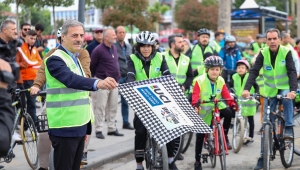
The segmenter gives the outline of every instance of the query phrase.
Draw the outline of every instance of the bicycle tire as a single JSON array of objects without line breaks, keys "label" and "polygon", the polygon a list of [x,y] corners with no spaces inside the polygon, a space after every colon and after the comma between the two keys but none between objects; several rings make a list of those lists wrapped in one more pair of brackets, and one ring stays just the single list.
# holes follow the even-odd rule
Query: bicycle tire
[{"label": "bicycle tire", "polygon": [[236,122],[233,127],[233,131],[232,144],[232,148],[234,153],[238,153],[239,152],[244,141],[244,120],[241,118],[236,118]]},{"label": "bicycle tire", "polygon": [[219,155],[221,167],[222,170],[226,170],[226,152],[224,144],[224,138],[223,136],[221,124],[219,124],[217,125],[218,133],[219,149]]},{"label": "bicycle tire", "polygon": [[193,132],[187,132],[189,133],[184,134],[184,144],[182,145],[184,145],[182,149],[181,153],[185,153],[189,147],[194,134]]},{"label": "bicycle tire", "polygon": [[51,150],[49,156],[49,170],[55,170],[54,165],[54,149],[51,145]]},{"label": "bicycle tire", "polygon": [[[169,170],[168,157],[168,155],[166,145],[165,145],[160,148],[160,149],[162,153],[161,152],[162,162],[162,166],[163,164],[162,170]],[[159,147],[158,144],[157,146]]]},{"label": "bicycle tire", "polygon": [[264,129],[263,136],[264,134],[263,143],[263,161],[264,159],[263,164],[263,169],[265,170],[269,170],[270,168],[270,161],[271,149],[271,145],[272,139],[271,134],[270,125],[266,124],[264,127]]},{"label": "bicycle tire", "polygon": [[184,143],[184,139],[183,136],[181,136],[173,140],[174,144],[174,156],[173,160],[174,158],[173,162],[175,162],[181,153],[182,152],[182,148]]},{"label": "bicycle tire", "polygon": [[[38,138],[36,129],[33,121],[31,117],[28,113],[25,113],[23,117],[21,118],[21,122],[20,131],[23,144],[22,143],[24,154],[26,158],[27,162],[32,169],[36,169],[38,166],[38,161],[37,142]],[[30,139],[32,140],[27,140]]]},{"label": "bicycle tire", "polygon": [[299,131],[298,129],[293,131],[294,133],[294,153],[299,156],[300,156],[300,112],[296,113],[298,114],[293,115],[293,118],[294,128],[299,128]]},{"label": "bicycle tire", "polygon": [[211,162],[212,168],[215,168],[216,164],[216,155],[214,153],[215,147],[214,149],[215,145],[214,138],[212,134],[210,133],[208,137],[209,141],[209,146],[208,150],[209,149],[208,151]]},{"label": "bicycle tire", "polygon": [[[292,165],[294,152],[294,138],[289,139],[285,139],[283,136],[283,127],[285,126],[281,126],[280,133],[281,131],[280,136],[281,140],[282,139],[280,143],[281,147],[280,152],[280,156],[282,164],[285,168],[289,168]],[[289,159],[285,159],[285,153],[289,150],[286,150],[286,147],[289,147],[291,152],[287,153],[289,157],[287,158]],[[281,122],[283,122],[282,120]]]}]

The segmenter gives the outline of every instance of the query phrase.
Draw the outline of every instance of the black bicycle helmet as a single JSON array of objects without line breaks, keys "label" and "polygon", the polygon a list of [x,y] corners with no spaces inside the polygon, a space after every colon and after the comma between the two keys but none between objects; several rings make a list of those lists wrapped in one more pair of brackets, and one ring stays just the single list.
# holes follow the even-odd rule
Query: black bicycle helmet
[{"label": "black bicycle helmet", "polygon": [[145,44],[154,45],[155,43],[155,39],[154,34],[150,33],[152,32],[146,31],[142,31],[141,34],[140,32],[136,38],[136,42],[141,44]]},{"label": "black bicycle helmet", "polygon": [[263,34],[258,34],[256,37],[256,39],[265,38],[265,35]]},{"label": "black bicycle helmet", "polygon": [[202,29],[199,29],[197,33],[198,35],[199,36],[203,34],[205,34],[209,36],[210,36],[210,31],[209,30],[205,28],[200,28]]},{"label": "black bicycle helmet", "polygon": [[204,64],[206,68],[216,67],[218,66],[223,67],[223,60],[218,56],[211,56],[209,57],[204,60]]}]

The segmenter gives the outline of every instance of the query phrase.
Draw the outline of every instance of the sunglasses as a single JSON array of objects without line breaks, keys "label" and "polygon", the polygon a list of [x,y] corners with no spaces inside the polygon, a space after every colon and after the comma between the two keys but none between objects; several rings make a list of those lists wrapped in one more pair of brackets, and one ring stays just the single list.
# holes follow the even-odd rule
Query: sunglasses
[{"label": "sunglasses", "polygon": [[29,29],[31,28],[25,28],[22,30],[27,31],[31,30]]}]

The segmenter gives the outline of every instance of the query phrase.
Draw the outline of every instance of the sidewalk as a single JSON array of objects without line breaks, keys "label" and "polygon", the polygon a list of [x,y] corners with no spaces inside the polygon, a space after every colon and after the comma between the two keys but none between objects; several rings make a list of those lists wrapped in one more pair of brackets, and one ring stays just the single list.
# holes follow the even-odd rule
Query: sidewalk
[{"label": "sidewalk", "polygon": [[[119,103],[118,112],[116,118],[117,122],[116,124],[119,132],[125,135],[123,137],[109,136],[107,134],[107,127],[105,122],[103,133],[106,139],[100,139],[96,138],[94,128],[93,130],[88,148],[88,165],[83,168],[86,169],[91,169],[102,165],[107,163],[118,159],[130,153],[133,153],[134,149],[134,130],[126,130],[122,129],[123,122],[121,112],[121,106]],[[15,145],[14,152],[16,156],[9,164],[5,163],[1,163],[0,165],[5,166],[4,170],[32,170],[28,164],[24,155],[23,149],[21,145]],[[130,109],[129,118],[131,125],[133,126],[132,122],[134,117],[133,109]],[[37,108],[37,113],[39,114],[41,110]]]}]

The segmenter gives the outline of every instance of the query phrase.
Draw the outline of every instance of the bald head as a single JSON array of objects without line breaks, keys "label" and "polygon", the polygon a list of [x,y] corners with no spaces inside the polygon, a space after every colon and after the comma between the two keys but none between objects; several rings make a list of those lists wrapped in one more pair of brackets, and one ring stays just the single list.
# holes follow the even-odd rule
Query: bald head
[{"label": "bald head", "polygon": [[116,33],[117,39],[119,42],[123,42],[125,38],[126,34],[125,28],[122,26],[118,26],[116,29]]},{"label": "bald head", "polygon": [[249,35],[247,38],[247,42],[249,43],[253,42],[253,37]]}]

